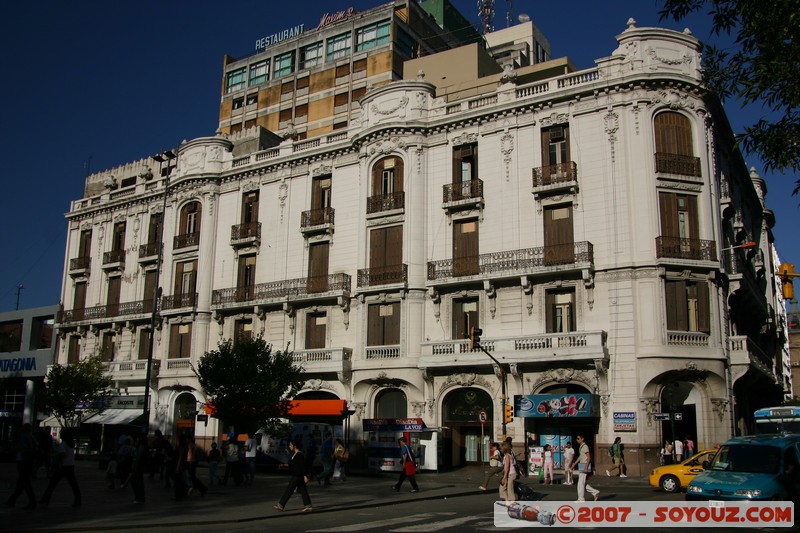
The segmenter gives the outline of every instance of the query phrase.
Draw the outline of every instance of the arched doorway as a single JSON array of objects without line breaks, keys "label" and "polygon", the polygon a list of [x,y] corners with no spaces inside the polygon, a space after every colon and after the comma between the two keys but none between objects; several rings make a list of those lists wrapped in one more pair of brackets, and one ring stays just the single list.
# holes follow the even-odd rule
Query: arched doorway
[{"label": "arched doorway", "polygon": [[669,419],[661,419],[662,441],[667,440],[674,442],[676,438],[683,441],[690,436],[696,444],[702,439],[697,430],[697,405],[702,405],[702,397],[692,383],[680,381],[674,381],[665,384],[661,390],[660,401],[662,415],[669,415]]},{"label": "arched doorway", "polygon": [[195,432],[195,428],[197,409],[197,403],[193,394],[189,393],[182,393],[175,399],[174,407],[175,435],[180,435],[182,434],[194,436]]},{"label": "arched doorway", "polygon": [[402,390],[392,388],[380,392],[375,399],[375,418],[406,418],[408,415],[408,403],[406,395]]},{"label": "arched doorway", "polygon": [[[466,387],[457,389],[447,394],[443,403],[443,425],[448,428],[444,433],[444,464],[448,467],[454,467],[480,463],[488,460],[489,445],[493,431],[492,423],[493,417],[493,402],[491,396],[484,390],[472,387]],[[478,418],[481,411],[485,411],[487,422],[482,425]]]}]

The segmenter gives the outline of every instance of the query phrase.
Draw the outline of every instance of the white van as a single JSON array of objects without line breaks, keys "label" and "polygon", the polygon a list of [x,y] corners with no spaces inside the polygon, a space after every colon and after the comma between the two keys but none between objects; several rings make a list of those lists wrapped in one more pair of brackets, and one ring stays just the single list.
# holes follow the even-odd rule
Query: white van
[{"label": "white van", "polygon": [[257,464],[272,467],[277,467],[288,464],[289,459],[288,444],[289,438],[294,438],[301,442],[303,453],[307,452],[312,437],[318,452],[327,432],[334,433],[333,429],[330,424],[314,422],[289,422],[290,430],[286,436],[271,436],[262,428],[254,435],[258,444],[257,453]]}]

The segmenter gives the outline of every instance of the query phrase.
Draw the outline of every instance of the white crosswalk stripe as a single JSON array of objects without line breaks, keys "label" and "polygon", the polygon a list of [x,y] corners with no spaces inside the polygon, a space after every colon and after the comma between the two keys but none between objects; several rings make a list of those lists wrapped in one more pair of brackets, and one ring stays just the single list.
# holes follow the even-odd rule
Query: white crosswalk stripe
[{"label": "white crosswalk stripe", "polygon": [[[361,531],[372,529],[387,529],[396,525],[408,524],[410,522],[417,522],[445,515],[445,516],[455,514],[450,512],[446,513],[426,513],[410,516],[379,520],[329,528],[311,530],[307,533],[345,533]],[[427,521],[419,531],[426,531],[428,525]]]},{"label": "white crosswalk stripe", "polygon": [[459,517],[447,520],[428,522],[400,528],[391,529],[391,533],[408,533],[421,532],[438,531],[449,528],[460,526],[470,522],[474,522],[481,518],[474,516],[468,516],[464,517]]}]

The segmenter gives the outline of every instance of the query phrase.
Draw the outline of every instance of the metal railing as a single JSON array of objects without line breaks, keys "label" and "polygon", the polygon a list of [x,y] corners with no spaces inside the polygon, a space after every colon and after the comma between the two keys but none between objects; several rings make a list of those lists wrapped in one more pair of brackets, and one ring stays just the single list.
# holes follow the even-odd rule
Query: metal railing
[{"label": "metal railing", "polygon": [[326,276],[300,278],[257,284],[251,287],[237,287],[213,290],[212,295],[212,305],[222,305],[246,302],[251,303],[256,303],[274,299],[290,297],[300,297],[322,292],[349,292],[351,287],[351,278],[348,274],[339,273]]},{"label": "metal railing", "polygon": [[78,257],[70,259],[70,270],[89,269],[91,261],[90,255],[85,257]]},{"label": "metal railing", "polygon": [[367,212],[368,214],[399,209],[404,208],[404,191],[400,191],[389,194],[378,195],[367,198]]},{"label": "metal railing", "polygon": [[123,263],[125,259],[125,249],[115,250],[103,253],[103,265],[118,263]]},{"label": "metal railing", "polygon": [[483,197],[483,181],[479,179],[475,179],[473,180],[459,183],[447,184],[443,186],[443,202],[448,203],[468,199],[479,199]]},{"label": "metal railing", "polygon": [[250,222],[231,226],[231,240],[234,241],[245,239],[256,238],[261,238],[261,222]]},{"label": "metal railing", "polygon": [[521,273],[553,266],[593,263],[593,246],[590,242],[584,241],[561,245],[553,245],[531,248],[496,252],[461,258],[429,261],[427,279],[433,281],[469,275],[482,275],[507,272]]},{"label": "metal railing", "polygon": [[408,278],[408,264],[402,264],[400,265],[394,265],[362,269],[358,269],[357,287],[370,287],[390,284],[405,283]]},{"label": "metal railing", "polygon": [[195,307],[198,299],[198,293],[189,293],[185,294],[180,294],[165,296],[162,297],[161,304],[161,310],[168,310]]},{"label": "metal railing", "polygon": [[655,155],[656,172],[660,172],[674,174],[699,177],[702,177],[700,157],[690,156],[658,152]]},{"label": "metal railing", "polygon": [[669,258],[695,260],[710,261],[717,261],[716,245],[715,241],[674,237],[660,236],[656,238],[656,252],[658,258]]},{"label": "metal railing", "polygon": [[547,186],[565,183],[577,182],[578,178],[577,170],[577,166],[575,162],[568,162],[558,164],[545,166],[532,169],[533,187],[537,188]]},{"label": "metal railing", "polygon": [[193,233],[178,235],[174,237],[173,249],[179,249],[191,246],[195,246],[199,245],[200,233],[198,232]]},{"label": "metal railing", "polygon": [[329,207],[322,208],[305,211],[301,213],[301,227],[305,228],[327,224],[333,224],[335,211],[333,208]]},{"label": "metal railing", "polygon": [[139,250],[139,257],[150,257],[157,256],[160,250],[161,244],[160,242],[153,242],[140,245]]}]

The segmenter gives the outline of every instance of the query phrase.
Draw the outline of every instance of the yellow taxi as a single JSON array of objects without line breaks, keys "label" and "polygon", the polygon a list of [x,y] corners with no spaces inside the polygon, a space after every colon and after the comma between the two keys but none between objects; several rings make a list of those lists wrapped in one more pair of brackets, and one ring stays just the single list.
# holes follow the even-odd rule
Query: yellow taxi
[{"label": "yellow taxi", "polygon": [[691,457],[675,464],[662,466],[656,468],[649,474],[649,483],[652,487],[659,488],[666,492],[671,493],[677,492],[682,488],[686,488],[693,478],[704,471],[703,464],[704,461],[711,461],[716,453],[716,449],[700,451]]}]

